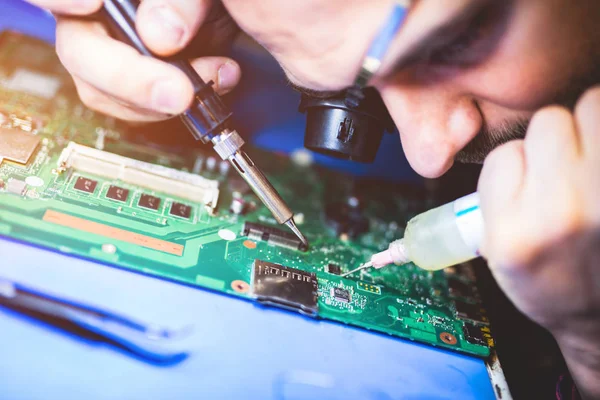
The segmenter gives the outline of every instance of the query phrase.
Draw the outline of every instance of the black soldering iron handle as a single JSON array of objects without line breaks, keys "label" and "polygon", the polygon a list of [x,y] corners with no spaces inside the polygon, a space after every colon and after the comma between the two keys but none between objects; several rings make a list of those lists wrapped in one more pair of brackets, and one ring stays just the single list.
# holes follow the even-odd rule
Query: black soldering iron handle
[{"label": "black soldering iron handle", "polygon": [[207,143],[216,135],[225,130],[232,113],[224,104],[220,97],[214,90],[212,81],[204,82],[188,61],[171,57],[167,58],[159,57],[151,52],[145,45],[137,33],[135,25],[136,14],[139,4],[139,0],[104,0],[104,6],[95,17],[107,26],[110,32],[119,40],[132,46],[142,55],[160,59],[167,62],[181,70],[190,80],[194,86],[195,98],[193,104],[181,117],[196,139]]}]

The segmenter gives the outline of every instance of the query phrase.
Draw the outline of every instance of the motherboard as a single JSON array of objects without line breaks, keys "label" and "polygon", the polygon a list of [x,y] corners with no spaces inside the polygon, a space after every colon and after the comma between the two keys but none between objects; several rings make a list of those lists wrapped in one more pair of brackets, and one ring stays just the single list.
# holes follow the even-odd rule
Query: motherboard
[{"label": "motherboard", "polygon": [[168,138],[189,135],[177,121],[160,128],[148,126],[131,126],[91,111],[80,103],[73,83],[48,44],[22,35],[4,32],[0,37],[0,235],[87,259],[301,313],[307,317],[331,320],[476,356],[487,357],[494,345],[471,266],[462,265],[437,272],[424,271],[412,264],[356,273],[344,278],[339,276],[366,261],[373,253],[385,249],[389,242],[402,236],[407,220],[437,203],[425,189],[411,184],[392,184],[350,177],[312,164],[310,154],[302,150],[289,155],[275,154],[255,149],[248,150],[295,213],[295,220],[310,242],[309,249],[275,220],[230,165],[201,145],[176,147],[165,144]]}]

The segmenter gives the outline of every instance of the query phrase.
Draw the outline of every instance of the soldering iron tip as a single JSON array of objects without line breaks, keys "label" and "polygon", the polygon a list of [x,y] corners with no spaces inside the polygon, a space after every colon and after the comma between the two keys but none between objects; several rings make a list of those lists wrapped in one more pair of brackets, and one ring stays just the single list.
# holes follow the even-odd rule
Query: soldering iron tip
[{"label": "soldering iron tip", "polygon": [[298,228],[293,218],[293,217],[284,223],[294,232],[294,233],[302,242],[306,249],[308,249],[309,245],[309,244],[306,238]]}]

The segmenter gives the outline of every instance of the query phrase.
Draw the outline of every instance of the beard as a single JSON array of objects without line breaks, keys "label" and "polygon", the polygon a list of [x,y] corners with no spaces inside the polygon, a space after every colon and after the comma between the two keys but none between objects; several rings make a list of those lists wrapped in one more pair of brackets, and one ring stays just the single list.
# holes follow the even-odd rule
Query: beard
[{"label": "beard", "polygon": [[[530,119],[518,119],[516,120],[507,120],[495,127],[484,126],[472,141],[467,144],[455,157],[455,161],[463,163],[482,164],[489,153],[497,147],[513,140],[520,140],[525,138]],[[600,63],[592,63],[592,65],[586,73],[572,79],[567,88],[563,88],[548,104],[557,104],[567,108],[573,111],[580,97],[584,94],[586,90],[600,84]],[[594,60],[600,60],[600,51],[591,57]]]},{"label": "beard", "polygon": [[467,163],[482,164],[489,153],[497,147],[514,140],[524,139],[526,134],[529,123],[529,119],[520,119],[515,121],[505,121],[497,127],[491,128],[484,126],[478,134],[462,150],[458,152],[454,159],[458,162]]}]

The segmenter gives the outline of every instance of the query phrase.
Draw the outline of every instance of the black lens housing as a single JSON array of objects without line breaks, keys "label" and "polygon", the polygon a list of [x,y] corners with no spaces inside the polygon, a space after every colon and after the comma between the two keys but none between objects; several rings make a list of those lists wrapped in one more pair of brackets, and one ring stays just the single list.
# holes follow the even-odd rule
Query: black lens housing
[{"label": "black lens housing", "polygon": [[366,163],[372,163],[375,158],[385,131],[392,132],[395,128],[393,121],[377,90],[373,88],[364,88],[360,97],[344,91],[332,97],[320,98],[302,94],[299,111],[306,114],[306,126],[304,143],[305,147],[316,152],[340,158]]}]

